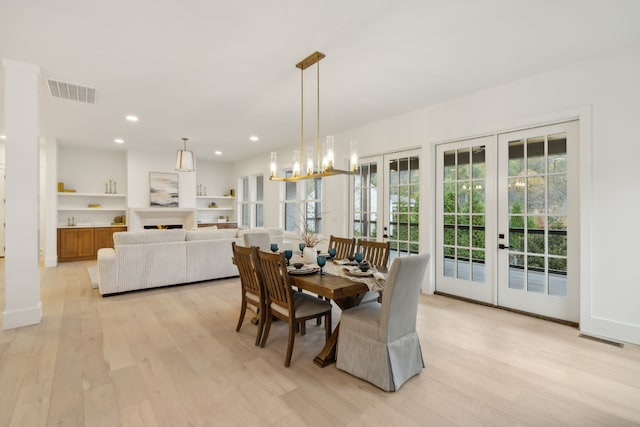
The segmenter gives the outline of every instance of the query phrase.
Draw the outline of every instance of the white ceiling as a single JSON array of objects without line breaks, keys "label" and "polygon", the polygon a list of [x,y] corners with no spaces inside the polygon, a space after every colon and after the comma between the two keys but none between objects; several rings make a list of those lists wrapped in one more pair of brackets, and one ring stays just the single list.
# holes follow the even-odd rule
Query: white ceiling
[{"label": "white ceiling", "polygon": [[[224,152],[218,160],[233,161],[298,142],[300,117],[300,73],[294,64],[316,50],[328,55],[321,63],[321,125],[323,135],[402,113],[640,43],[640,0],[379,0],[200,0],[196,1],[144,0],[0,0],[0,57],[40,65],[43,79],[41,94],[41,131],[46,138],[56,138],[64,144],[110,149],[175,151],[184,135],[199,158],[212,158],[214,149]],[[51,98],[43,80],[48,78],[97,88],[96,105]],[[305,72],[305,82],[315,84],[314,68]],[[126,114],[136,114],[141,120],[134,125],[125,121]],[[4,132],[4,103],[0,103],[0,134]],[[314,85],[304,95],[314,104]],[[117,136],[127,140],[122,147],[112,143]],[[256,144],[248,140],[253,133],[261,138]],[[306,116],[315,116],[315,110],[307,109]],[[316,125],[310,123],[306,132],[311,133]],[[5,91],[2,77],[0,95]]]}]

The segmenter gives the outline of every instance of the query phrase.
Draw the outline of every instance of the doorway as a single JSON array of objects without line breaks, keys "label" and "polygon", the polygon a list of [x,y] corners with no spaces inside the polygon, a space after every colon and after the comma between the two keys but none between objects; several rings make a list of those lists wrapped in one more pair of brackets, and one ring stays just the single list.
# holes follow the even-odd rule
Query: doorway
[{"label": "doorway", "polygon": [[353,236],[360,239],[390,242],[390,262],[396,257],[417,254],[419,250],[419,236],[420,232],[419,211],[420,188],[419,184],[420,170],[420,150],[410,150],[375,156],[361,159],[357,174],[352,179],[353,194],[350,200],[352,216],[351,227]]},{"label": "doorway", "polygon": [[485,303],[577,323],[579,318],[579,285],[578,136],[578,121],[563,123],[441,145],[437,147],[436,248],[436,290],[442,292]]}]

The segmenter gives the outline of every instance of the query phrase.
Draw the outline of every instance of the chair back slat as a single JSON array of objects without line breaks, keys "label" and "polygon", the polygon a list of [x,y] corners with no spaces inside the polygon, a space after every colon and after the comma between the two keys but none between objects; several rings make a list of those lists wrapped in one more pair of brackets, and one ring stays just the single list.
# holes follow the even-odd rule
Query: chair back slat
[{"label": "chair back slat", "polygon": [[390,246],[390,242],[385,242],[369,241],[360,239],[358,242],[357,252],[362,252],[364,256],[364,259],[374,266],[381,267],[387,267],[389,256]]},{"label": "chair back slat", "polygon": [[344,259],[348,256],[354,254],[355,242],[355,238],[344,238],[338,237],[331,235],[328,248],[336,248],[336,259]]},{"label": "chair back slat", "polygon": [[272,253],[259,250],[256,253],[257,259],[258,271],[264,284],[266,292],[267,304],[274,303],[288,310],[292,308],[292,291],[289,282],[285,259],[283,253]]},{"label": "chair back slat", "polygon": [[232,244],[234,261],[238,268],[242,287],[247,290],[260,296],[264,293],[258,276],[256,272],[253,260],[253,248],[236,245],[234,241]]}]

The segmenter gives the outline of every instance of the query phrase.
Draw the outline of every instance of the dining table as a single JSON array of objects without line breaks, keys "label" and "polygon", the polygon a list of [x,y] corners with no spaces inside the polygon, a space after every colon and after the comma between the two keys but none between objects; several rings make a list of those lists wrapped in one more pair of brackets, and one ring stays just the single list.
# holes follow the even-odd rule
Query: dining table
[{"label": "dining table", "polygon": [[[341,310],[345,310],[358,305],[361,301],[364,295],[370,288],[367,284],[355,277],[352,279],[343,274],[339,275],[328,273],[320,274],[318,271],[311,274],[289,274],[289,281],[292,286],[334,301]],[[314,359],[314,363],[321,367],[326,367],[336,361],[336,353],[340,322],[338,322],[322,350]],[[329,261],[324,269],[336,272],[336,267],[332,268]],[[379,269],[377,270],[386,273],[386,269]]]}]

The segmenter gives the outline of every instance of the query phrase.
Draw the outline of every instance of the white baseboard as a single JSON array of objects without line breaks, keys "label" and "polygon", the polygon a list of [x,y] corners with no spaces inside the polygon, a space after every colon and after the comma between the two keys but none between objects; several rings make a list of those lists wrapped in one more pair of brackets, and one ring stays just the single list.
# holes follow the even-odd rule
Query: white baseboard
[{"label": "white baseboard", "polygon": [[40,323],[42,319],[42,302],[40,301],[37,306],[15,311],[3,311],[3,329],[11,329]]}]

